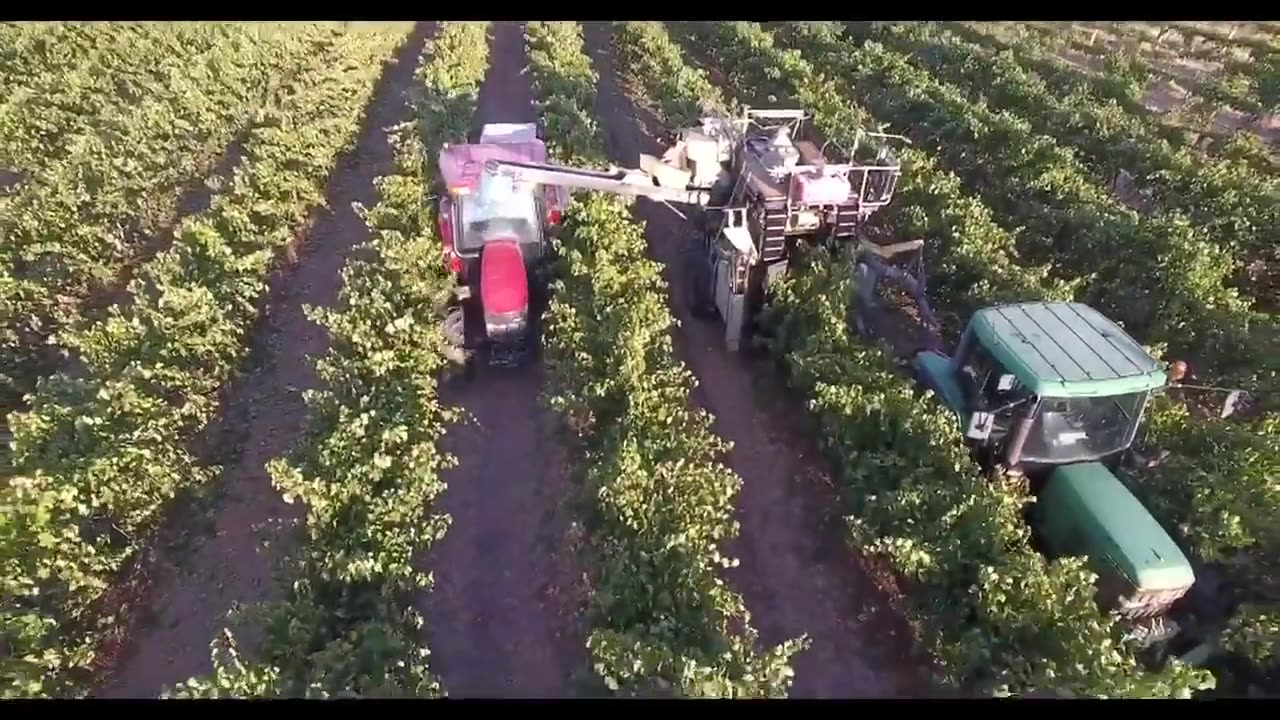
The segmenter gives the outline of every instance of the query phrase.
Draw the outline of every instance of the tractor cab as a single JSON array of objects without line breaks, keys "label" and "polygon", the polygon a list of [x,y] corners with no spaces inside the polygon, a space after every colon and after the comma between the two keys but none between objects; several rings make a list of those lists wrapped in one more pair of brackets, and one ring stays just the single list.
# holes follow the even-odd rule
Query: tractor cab
[{"label": "tractor cab", "polygon": [[965,423],[967,439],[991,451],[1007,466],[1055,466],[1084,462],[1114,462],[1131,445],[1151,392],[1167,384],[1167,370],[1116,324],[1087,305],[1076,303],[1025,303],[984,308],[973,315],[952,358],[932,350],[918,354],[914,363],[921,377]]},{"label": "tractor cab", "polygon": [[1115,323],[1085,304],[1033,302],[985,308],[974,314],[952,358],[935,351],[920,352],[913,361],[916,373],[958,417],[966,438],[986,465],[998,464],[1027,474],[1037,501],[1031,514],[1035,537],[1049,555],[1085,555],[1098,576],[1101,601],[1131,621],[1156,618],[1160,631],[1143,630],[1149,640],[1170,635],[1161,616],[1196,581],[1190,563],[1175,542],[1113,472],[1133,441],[1151,393],[1167,385],[1167,370]]},{"label": "tractor cab", "polygon": [[481,344],[490,346],[492,363],[511,367],[525,360],[530,323],[531,294],[538,292],[537,275],[548,259],[550,227],[558,221],[563,197],[557,188],[519,185],[509,178],[484,172],[485,163],[491,160],[545,163],[546,149],[533,124],[486,124],[478,144],[444,145],[439,156],[439,169],[446,188],[439,199],[438,218],[444,260],[456,280],[455,295],[459,303],[451,308],[446,320],[446,334],[452,344],[469,357],[469,350]]}]

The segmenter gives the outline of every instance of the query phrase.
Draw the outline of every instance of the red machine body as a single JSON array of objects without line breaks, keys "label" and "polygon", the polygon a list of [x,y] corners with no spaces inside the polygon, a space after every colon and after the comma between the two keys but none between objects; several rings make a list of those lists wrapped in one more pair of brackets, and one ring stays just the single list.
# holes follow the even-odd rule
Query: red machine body
[{"label": "red machine body", "polygon": [[529,282],[519,243],[515,238],[489,241],[481,256],[480,285],[480,298],[483,309],[486,327],[492,334],[512,330],[521,331],[529,305]]},{"label": "red machine body", "polygon": [[655,175],[643,170],[616,168],[599,170],[548,165],[545,144],[537,137],[535,124],[486,124],[478,143],[443,146],[438,161],[444,187],[440,192],[439,219],[444,261],[458,281],[454,292],[459,301],[446,320],[446,333],[452,346],[462,349],[465,360],[470,358],[469,349],[481,344],[490,346],[492,364],[513,365],[525,360],[527,341],[535,332],[540,313],[535,310],[546,295],[551,246],[550,235],[569,199],[569,189],[607,192],[630,197],[647,197],[665,202],[704,204],[710,193],[690,184],[677,168]]},{"label": "red machine body", "polygon": [[545,163],[547,150],[532,124],[486,124],[479,143],[443,146],[438,161],[444,187],[438,210],[443,259],[458,282],[454,292],[460,302],[451,311],[445,327],[452,343],[468,352],[482,346],[489,346],[492,364],[508,366],[520,364],[526,359],[533,296],[540,290],[539,270],[547,261],[550,226],[558,221],[565,194],[556,187],[520,186],[502,177],[485,176],[485,164],[490,161]]}]

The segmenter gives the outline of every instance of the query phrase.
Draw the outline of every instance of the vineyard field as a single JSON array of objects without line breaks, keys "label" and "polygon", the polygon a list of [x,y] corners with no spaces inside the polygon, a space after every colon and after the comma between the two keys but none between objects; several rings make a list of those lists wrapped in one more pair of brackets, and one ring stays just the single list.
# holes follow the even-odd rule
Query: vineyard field
[{"label": "vineyard field", "polygon": [[[1209,697],[1280,696],[1280,240],[1280,24],[1256,22],[472,22],[0,22],[0,611],[0,698],[699,697],[732,698]],[[1082,411],[1071,451],[1049,439],[1054,390],[996,408],[989,392],[1028,392],[1022,375],[979,374],[1032,350],[995,346],[1000,318],[1085,303],[1117,323],[1153,358],[1160,387],[1112,399],[1105,379],[1069,403],[1119,409],[1120,431]],[[1112,482],[1186,558],[1194,584],[1115,597],[1137,514],[1120,525],[1087,498]],[[1112,344],[1106,352],[1060,337],[1053,352],[1020,335],[1064,379],[1089,351],[1113,368],[1129,346],[1096,327]],[[892,270],[897,295],[866,284],[891,251],[919,252],[917,270]],[[1078,527],[1064,534],[1060,487],[1079,487]],[[1050,549],[1110,533],[1103,558]],[[536,127],[547,166],[528,164],[524,126]],[[800,198],[827,193],[848,175],[850,196],[806,207]],[[791,131],[742,140],[765,123]]]}]

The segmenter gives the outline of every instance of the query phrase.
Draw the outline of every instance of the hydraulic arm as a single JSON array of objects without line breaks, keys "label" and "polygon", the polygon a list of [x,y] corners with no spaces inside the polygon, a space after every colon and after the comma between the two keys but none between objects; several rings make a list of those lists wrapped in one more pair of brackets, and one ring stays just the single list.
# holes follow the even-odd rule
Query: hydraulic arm
[{"label": "hydraulic arm", "polygon": [[[660,172],[652,174],[641,171],[616,168],[607,172],[570,168],[538,163],[527,163],[504,160],[488,160],[485,165],[486,175],[507,177],[517,184],[550,185],[568,188],[603,191],[628,196],[642,196],[661,201],[685,203],[705,206],[709,201],[709,192],[689,185],[678,169],[669,168],[671,174]],[[678,176],[686,182],[678,182],[671,175]],[[668,184],[662,184],[664,177]]]}]

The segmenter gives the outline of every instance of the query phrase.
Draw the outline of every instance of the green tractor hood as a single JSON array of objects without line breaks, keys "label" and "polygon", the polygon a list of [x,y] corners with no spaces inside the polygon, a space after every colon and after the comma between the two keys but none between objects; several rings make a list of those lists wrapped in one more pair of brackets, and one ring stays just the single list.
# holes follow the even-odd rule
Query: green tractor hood
[{"label": "green tractor hood", "polygon": [[1061,466],[1050,475],[1038,499],[1046,539],[1056,551],[1088,555],[1096,572],[1103,574],[1119,572],[1140,592],[1148,593],[1184,590],[1194,584],[1195,578],[1190,562],[1164,529],[1130,491],[1102,463],[1091,462]]}]

